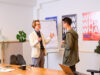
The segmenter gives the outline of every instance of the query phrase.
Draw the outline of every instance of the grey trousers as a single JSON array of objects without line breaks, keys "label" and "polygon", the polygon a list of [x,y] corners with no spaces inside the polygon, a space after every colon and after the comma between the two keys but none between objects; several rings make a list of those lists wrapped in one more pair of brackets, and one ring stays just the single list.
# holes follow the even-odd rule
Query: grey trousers
[{"label": "grey trousers", "polygon": [[44,60],[45,62],[44,55],[44,51],[42,50],[40,50],[40,57],[38,58],[32,58],[32,60],[34,67],[39,67],[44,68]]}]

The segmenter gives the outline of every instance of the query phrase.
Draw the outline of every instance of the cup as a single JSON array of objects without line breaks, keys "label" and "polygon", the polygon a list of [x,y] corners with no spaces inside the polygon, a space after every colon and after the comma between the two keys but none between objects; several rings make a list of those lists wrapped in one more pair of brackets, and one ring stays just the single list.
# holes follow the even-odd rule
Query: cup
[{"label": "cup", "polygon": [[18,68],[21,68],[19,69],[26,70],[26,65],[20,65],[22,66]]}]

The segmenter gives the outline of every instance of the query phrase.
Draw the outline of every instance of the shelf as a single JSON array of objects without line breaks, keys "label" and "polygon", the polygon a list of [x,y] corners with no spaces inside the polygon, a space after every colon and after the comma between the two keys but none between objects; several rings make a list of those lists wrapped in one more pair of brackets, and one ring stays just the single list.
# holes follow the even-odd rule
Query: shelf
[{"label": "shelf", "polygon": [[[0,43],[23,43],[25,42],[13,41],[1,41]],[[29,40],[24,41],[27,42],[29,42]]]}]

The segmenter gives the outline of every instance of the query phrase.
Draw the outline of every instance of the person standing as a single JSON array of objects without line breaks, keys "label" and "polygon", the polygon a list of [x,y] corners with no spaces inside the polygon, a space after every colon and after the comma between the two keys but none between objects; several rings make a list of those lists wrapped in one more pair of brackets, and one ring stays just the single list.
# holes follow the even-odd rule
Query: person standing
[{"label": "person standing", "polygon": [[72,20],[70,18],[66,17],[62,20],[63,22],[63,27],[67,30],[66,35],[64,38],[65,38],[63,42],[61,43],[64,44],[65,49],[63,57],[63,64],[69,66],[75,75],[76,75],[76,69],[75,65],[79,62],[79,58],[78,47],[78,36],[77,32],[74,31],[71,26],[72,22]]},{"label": "person standing", "polygon": [[53,32],[52,34],[51,32],[50,35],[46,40],[44,37],[44,36],[40,31],[41,27],[40,24],[40,20],[34,20],[32,24],[33,30],[32,34],[31,32],[29,36],[29,41],[32,48],[31,56],[32,58],[33,65],[36,67],[40,67],[44,68],[44,61],[45,61],[44,57],[46,54],[46,43],[47,45],[54,36]]}]

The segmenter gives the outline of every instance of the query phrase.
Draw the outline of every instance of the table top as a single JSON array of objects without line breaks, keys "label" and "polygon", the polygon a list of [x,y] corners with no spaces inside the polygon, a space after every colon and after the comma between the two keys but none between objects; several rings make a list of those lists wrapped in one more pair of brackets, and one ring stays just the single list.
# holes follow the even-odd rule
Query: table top
[{"label": "table top", "polygon": [[2,64],[1,66],[0,64],[0,68],[1,67],[9,69],[16,69],[14,71],[6,72],[0,72],[0,75],[66,75],[63,71],[57,70],[47,69],[43,68],[39,68],[27,66],[26,69],[27,70],[22,70],[18,68],[21,66],[13,65]]}]

